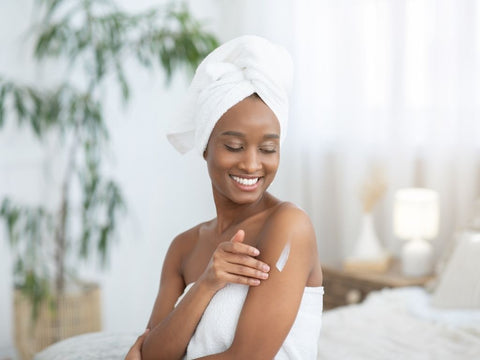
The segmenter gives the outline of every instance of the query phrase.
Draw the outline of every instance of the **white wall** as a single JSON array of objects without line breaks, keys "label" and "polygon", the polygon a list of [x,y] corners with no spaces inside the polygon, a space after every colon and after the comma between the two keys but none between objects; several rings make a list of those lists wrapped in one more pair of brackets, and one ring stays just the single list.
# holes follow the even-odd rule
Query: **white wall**
[{"label": "white wall", "polygon": [[[48,160],[43,149],[29,132],[19,128],[8,122],[0,132],[0,198],[8,194],[23,202],[30,203],[44,202],[48,200],[49,193],[45,175]],[[0,74],[15,78],[21,81],[29,81],[42,84],[39,68],[34,66],[31,57],[31,44],[26,38],[29,17],[25,14],[30,14],[32,6],[31,0],[21,0],[13,2],[1,2],[0,7]],[[0,359],[13,354],[12,315],[13,306],[12,301],[12,265],[9,248],[2,224],[0,226]]]},{"label": "white wall", "polygon": [[[108,171],[120,184],[128,205],[128,212],[119,226],[118,239],[111,251],[108,268],[103,272],[95,265],[87,265],[80,268],[85,277],[101,282],[103,301],[103,328],[107,331],[141,331],[146,325],[158,288],[159,276],[165,253],[172,238],[180,232],[215,215],[208,176],[203,159],[195,154],[179,155],[166,140],[164,134],[166,126],[180,105],[189,82],[188,75],[176,74],[170,86],[166,87],[164,75],[159,71],[151,73],[132,65],[127,71],[132,84],[132,98],[129,107],[122,110],[115,91],[107,95],[104,101],[106,118],[110,127],[111,141],[106,162]],[[57,173],[62,160],[58,145],[39,146],[34,138],[23,129],[17,129],[11,120],[0,132],[0,197],[7,195],[31,204],[45,203],[54,204],[58,196],[54,185],[59,180]],[[59,75],[55,65],[37,66],[31,59],[31,44],[22,40],[33,16],[32,9],[33,0],[0,3],[0,75],[40,85],[50,85]],[[191,8],[196,16],[209,21],[208,28],[216,33],[222,42],[246,32],[266,36],[288,47],[291,40],[282,13],[288,14],[288,1],[283,1],[280,15],[266,20],[259,16],[253,18],[247,14],[261,14],[255,10],[259,6],[272,6],[272,0],[260,5],[255,1],[233,2],[225,0],[190,1]],[[11,258],[4,231],[0,228],[0,359],[12,353],[13,334],[12,317],[12,295]],[[133,12],[159,3],[152,0],[135,1],[123,0],[119,4]],[[272,190],[281,196],[282,166]]]},{"label": "white wall", "polygon": [[[112,250],[108,267],[103,273],[95,266],[84,266],[80,271],[88,277],[101,281],[103,288],[103,328],[108,331],[139,331],[146,325],[157,290],[160,271],[166,250],[174,235],[194,224],[214,216],[214,210],[209,191],[210,186],[203,160],[194,154],[183,156],[177,154],[165,139],[164,129],[179,105],[190,79],[184,74],[176,75],[170,86],[166,88],[164,75],[160,72],[148,72],[130,65],[129,72],[133,96],[129,107],[124,110],[119,105],[116,91],[105,98],[105,113],[111,130],[111,142],[106,161],[110,174],[121,184],[129,210],[119,226],[118,239]],[[53,178],[62,157],[54,154],[58,148],[53,144],[43,147],[24,129],[18,129],[11,118],[0,132],[0,197],[9,195],[20,201],[32,204],[54,203],[56,191],[49,182]],[[48,67],[36,66],[31,59],[31,44],[24,41],[24,36],[32,18],[32,0],[0,2],[0,74],[6,77],[33,83],[40,86],[51,84],[51,74]],[[0,359],[11,355],[13,339],[11,258],[2,223],[0,233]],[[202,1],[202,4],[193,4],[194,13],[201,18],[209,18],[213,21],[209,28],[215,30],[216,6],[212,1]],[[158,1],[131,1],[123,0],[121,5],[132,10],[140,10],[158,4]]]}]

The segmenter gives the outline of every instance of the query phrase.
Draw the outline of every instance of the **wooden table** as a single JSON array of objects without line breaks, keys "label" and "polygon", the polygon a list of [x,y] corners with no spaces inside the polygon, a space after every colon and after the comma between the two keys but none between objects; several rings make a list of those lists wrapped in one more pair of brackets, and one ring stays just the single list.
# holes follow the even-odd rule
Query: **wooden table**
[{"label": "wooden table", "polygon": [[324,310],[326,310],[341,306],[358,303],[364,300],[367,295],[371,292],[385,288],[392,288],[408,286],[424,286],[429,282],[433,280],[434,276],[418,277],[409,277],[402,275],[399,261],[394,260],[388,270],[383,273],[368,271],[359,271],[345,270],[340,266],[322,264],[323,276],[323,285],[325,290],[324,299]]}]

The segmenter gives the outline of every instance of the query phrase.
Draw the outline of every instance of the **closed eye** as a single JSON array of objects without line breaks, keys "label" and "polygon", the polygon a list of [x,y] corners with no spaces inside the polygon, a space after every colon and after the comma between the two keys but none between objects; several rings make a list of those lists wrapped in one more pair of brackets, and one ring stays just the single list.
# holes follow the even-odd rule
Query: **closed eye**
[{"label": "closed eye", "polygon": [[274,147],[270,147],[266,148],[260,148],[260,151],[264,153],[270,154],[272,153],[276,153],[277,151],[278,150]]},{"label": "closed eye", "polygon": [[260,149],[263,153],[272,154],[272,153],[276,153],[276,150],[270,150],[264,149]]},{"label": "closed eye", "polygon": [[234,147],[224,144],[226,145],[224,145],[227,150],[233,152],[238,152],[242,150],[243,148],[242,146],[238,147]]}]

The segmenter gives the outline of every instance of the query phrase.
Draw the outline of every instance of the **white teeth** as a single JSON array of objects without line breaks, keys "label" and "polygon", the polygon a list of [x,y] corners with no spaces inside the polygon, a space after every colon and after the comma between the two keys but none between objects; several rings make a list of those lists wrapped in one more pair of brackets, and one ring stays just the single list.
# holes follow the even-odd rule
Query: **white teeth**
[{"label": "white teeth", "polygon": [[260,178],[257,178],[247,179],[235,176],[232,175],[232,178],[237,182],[243,185],[250,186],[251,186],[257,183],[259,179]]}]

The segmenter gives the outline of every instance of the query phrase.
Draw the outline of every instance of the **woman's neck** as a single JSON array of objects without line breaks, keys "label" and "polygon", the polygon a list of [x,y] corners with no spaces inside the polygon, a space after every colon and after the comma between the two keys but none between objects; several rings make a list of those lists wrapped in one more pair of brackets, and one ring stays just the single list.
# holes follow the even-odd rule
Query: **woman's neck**
[{"label": "woman's neck", "polygon": [[235,203],[228,199],[218,194],[214,190],[214,201],[215,203],[217,216],[215,230],[218,234],[222,234],[233,226],[241,223],[247,219],[269,208],[279,201],[266,192],[265,194],[254,203],[242,204]]}]

